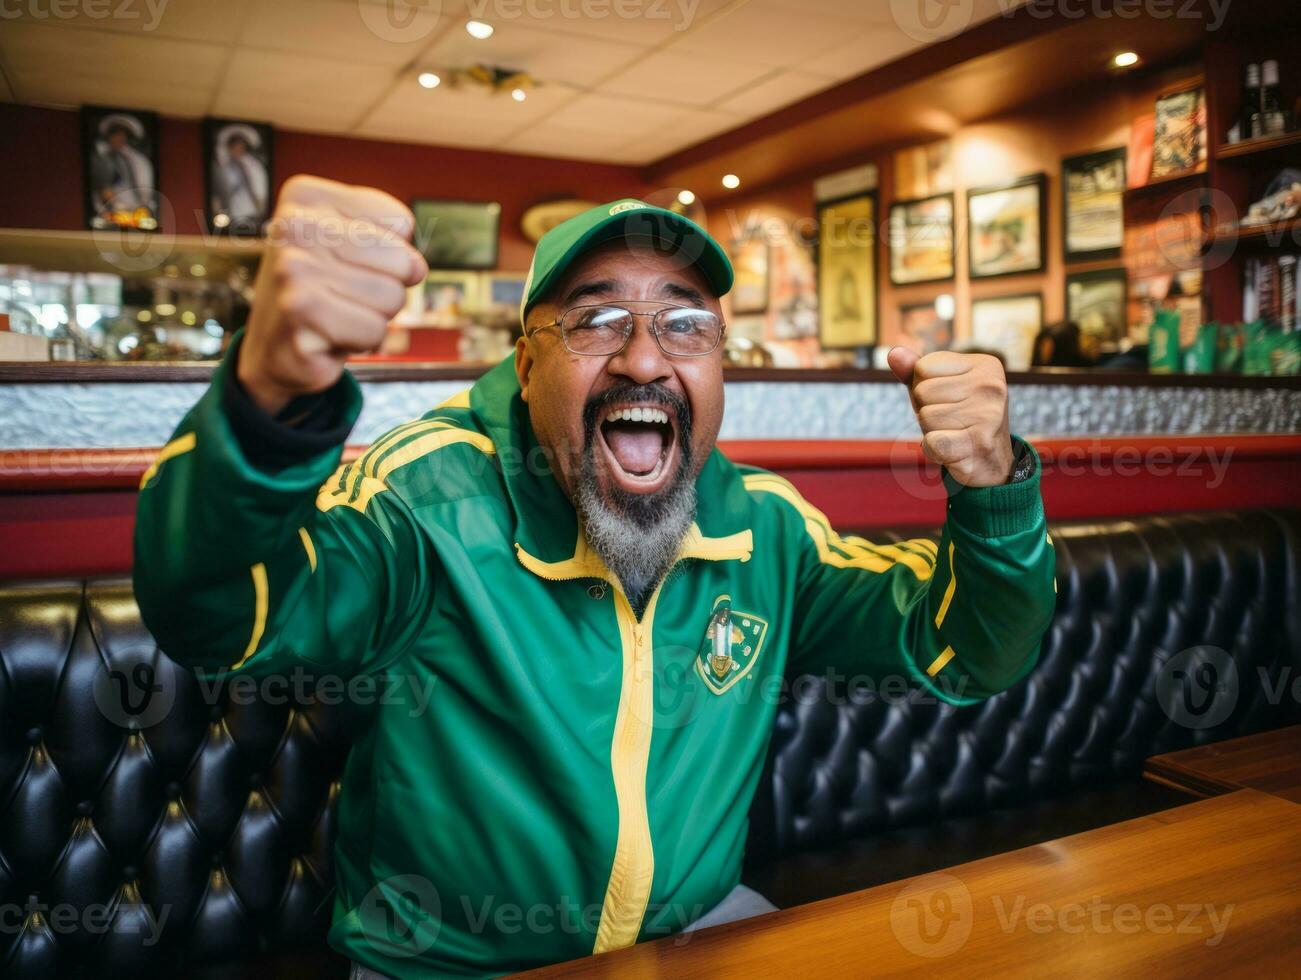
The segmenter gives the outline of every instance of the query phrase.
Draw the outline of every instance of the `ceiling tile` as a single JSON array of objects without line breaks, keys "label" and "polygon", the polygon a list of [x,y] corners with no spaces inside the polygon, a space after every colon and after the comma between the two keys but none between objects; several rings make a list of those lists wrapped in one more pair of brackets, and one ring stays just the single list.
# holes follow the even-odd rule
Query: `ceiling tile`
[{"label": "ceiling tile", "polygon": [[638,157],[640,162],[651,162],[739,125],[741,120],[732,114],[709,110],[689,110],[675,116],[664,125],[645,129],[624,149]]},{"label": "ceiling tile", "polygon": [[670,123],[683,115],[681,106],[586,93],[569,103],[548,119],[547,123],[578,130],[624,134],[631,138],[662,132]]},{"label": "ceiling tile", "polygon": [[386,67],[345,62],[336,58],[311,56],[292,53],[239,47],[235,52],[224,77],[220,97],[265,98],[270,101],[281,99],[306,103],[321,101],[358,109],[368,107],[392,84],[393,72]]},{"label": "ceiling tile", "polygon": [[659,50],[647,56],[601,86],[601,91],[619,95],[642,95],[653,92],[655,99],[697,106],[710,105],[725,96],[749,85],[773,70],[765,66],[713,57]]},{"label": "ceiling tile", "polygon": [[400,68],[451,27],[450,22],[435,9],[415,5],[401,17],[386,4],[344,3],[333,0],[276,0],[272,2],[255,3],[248,13],[240,39],[243,46],[298,52]]},{"label": "ceiling tile", "polygon": [[[492,18],[493,0],[466,0],[468,9],[486,11],[483,18],[497,26],[511,22],[552,33],[647,47],[659,46],[684,35],[733,0],[565,0],[531,0],[522,4],[517,0],[497,0],[496,5],[501,8],[497,19]],[[521,16],[508,18],[503,14],[506,8],[515,9],[517,4],[524,9]],[[588,16],[579,16],[585,10]]]},{"label": "ceiling tile", "polygon": [[750,3],[734,6],[672,43],[667,50],[713,57],[725,57],[757,64],[778,67],[816,65],[825,51],[862,32],[863,24],[845,16],[828,17],[780,8],[756,0]]},{"label": "ceiling tile", "polygon": [[38,23],[57,27],[125,33],[158,38],[177,38],[229,44],[237,36],[244,13],[250,0],[134,0],[102,0],[98,3],[55,4],[45,0],[12,3],[4,18],[15,23]]},{"label": "ceiling tile", "polygon": [[830,76],[787,70],[771,76],[721,102],[717,107],[747,119],[775,110],[837,83],[835,79]]},{"label": "ceiling tile", "polygon": [[451,30],[422,56],[420,64],[434,69],[464,67],[481,64],[528,71],[543,82],[558,82],[589,88],[645,53],[643,48],[628,44],[584,38],[564,37],[515,21],[499,23],[492,37],[484,41],[473,39],[462,29]]},{"label": "ceiling tile", "polygon": [[548,124],[516,134],[497,148],[505,151],[603,162],[612,161],[629,141],[627,135],[579,130]]},{"label": "ceiling tile", "polygon": [[436,127],[422,128],[420,124],[405,119],[396,125],[367,122],[355,130],[355,135],[406,142],[419,142],[450,146],[480,148],[494,146],[507,138],[517,127],[516,122],[503,116],[494,115],[446,117],[438,120]]},{"label": "ceiling tile", "polygon": [[891,25],[871,28],[848,42],[834,46],[817,59],[817,67],[819,71],[843,80],[863,73],[897,59],[910,52],[924,46],[923,42],[917,41]]},{"label": "ceiling tile", "polygon": [[[35,79],[69,73],[85,78],[103,77],[148,82],[161,91],[180,80],[187,86],[200,87],[214,84],[227,57],[227,49],[217,45],[107,32],[78,30],[55,25],[30,23],[8,23],[0,33],[0,50],[16,96],[25,100],[23,78],[29,75]],[[87,88],[83,101],[94,102],[98,97],[93,88]]]},{"label": "ceiling tile", "polygon": [[93,104],[152,111],[167,115],[192,118],[206,114],[210,104],[210,89],[174,84],[161,87],[154,81],[104,75],[91,76],[74,72],[61,72],[23,76],[19,90],[22,101],[40,105],[73,108],[86,104]]},{"label": "ceiling tile", "polygon": [[332,133],[350,132],[359,113],[356,109],[326,101],[302,101],[286,99],[272,94],[222,94],[213,106],[212,114],[222,118],[247,119],[268,122],[277,127],[313,132]]}]

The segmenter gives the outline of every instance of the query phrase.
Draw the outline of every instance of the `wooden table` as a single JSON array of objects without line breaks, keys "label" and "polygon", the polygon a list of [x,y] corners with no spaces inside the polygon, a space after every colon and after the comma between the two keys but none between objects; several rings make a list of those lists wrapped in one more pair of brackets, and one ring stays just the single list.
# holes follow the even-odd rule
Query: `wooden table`
[{"label": "wooden table", "polygon": [[1301,959],[1301,806],[1251,789],[1242,790],[1092,831],[840,897],[530,972],[527,977],[693,978],[842,978],[912,974],[1013,977],[1030,976],[1296,976]]},{"label": "wooden table", "polygon": [[1246,788],[1255,789],[1301,803],[1301,726],[1292,726],[1152,757],[1145,764],[1145,775],[1151,780],[1200,796],[1214,796]]}]

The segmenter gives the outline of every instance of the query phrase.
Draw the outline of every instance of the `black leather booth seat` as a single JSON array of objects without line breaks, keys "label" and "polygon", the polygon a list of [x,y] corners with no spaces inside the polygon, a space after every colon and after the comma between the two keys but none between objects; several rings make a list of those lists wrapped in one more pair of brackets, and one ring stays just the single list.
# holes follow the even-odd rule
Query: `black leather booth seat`
[{"label": "black leather booth seat", "polygon": [[[1060,605],[1038,669],[1019,687],[979,705],[961,709],[815,685],[780,711],[767,774],[753,808],[746,880],[784,906],[891,880],[1183,802],[1179,795],[1141,782],[1141,765],[1152,754],[1294,722],[1301,708],[1276,693],[1301,666],[1297,602],[1301,513],[1255,512],[1182,515],[1054,526]],[[203,686],[159,652],[141,624],[127,581],[107,580],[0,586],[0,975],[29,977],[346,975],[346,963],[323,947],[330,913],[334,798],[354,719],[287,684],[274,704]]]}]

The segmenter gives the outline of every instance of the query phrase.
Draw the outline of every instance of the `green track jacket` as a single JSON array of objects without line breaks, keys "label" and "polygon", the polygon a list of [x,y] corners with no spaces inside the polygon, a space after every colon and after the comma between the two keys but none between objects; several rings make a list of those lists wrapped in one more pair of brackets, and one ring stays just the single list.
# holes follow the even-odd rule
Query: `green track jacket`
[{"label": "green track jacket", "polygon": [[[675,567],[638,620],[614,577],[590,548],[533,435],[510,358],[458,396],[384,436],[356,461],[340,468],[341,446],[272,473],[247,459],[220,398],[234,350],[142,481],[136,532],[135,591],[144,618],[164,651],[196,669],[260,675],[306,670],[314,678],[382,683],[387,697],[368,697],[360,737],[349,754],[338,803],[337,890],[330,942],[350,958],[397,977],[493,975],[608,950],[675,932],[720,901],[739,881],[749,811],[785,679],[830,671],[962,704],[1005,690],[1030,671],[1054,606],[1053,558],[1035,473],[1023,482],[956,493],[941,538],[880,545],[836,533],[785,479],[711,454],[698,479],[699,513]],[[345,374],[346,410],[354,419],[362,401],[357,383]]]}]

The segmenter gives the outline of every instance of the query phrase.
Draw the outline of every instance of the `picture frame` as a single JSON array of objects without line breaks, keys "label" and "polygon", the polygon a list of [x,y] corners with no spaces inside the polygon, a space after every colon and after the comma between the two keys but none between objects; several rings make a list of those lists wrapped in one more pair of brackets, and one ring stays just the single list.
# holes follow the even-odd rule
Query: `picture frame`
[{"label": "picture frame", "polygon": [[1043,325],[1043,296],[1039,291],[975,299],[971,302],[971,343],[977,348],[996,351],[1003,357],[1006,371],[1028,371],[1032,361],[1034,340]]},{"label": "picture frame", "polygon": [[1044,269],[1046,248],[1046,174],[1041,172],[998,185],[971,189],[967,193],[968,276],[973,279],[1039,272]]},{"label": "picture frame", "polygon": [[159,230],[160,220],[158,115],[152,112],[97,106],[84,106],[80,112],[82,167],[86,226],[92,230],[122,229],[153,232]]},{"label": "picture frame", "polygon": [[423,319],[444,322],[456,320],[463,316],[466,310],[480,306],[479,285],[480,276],[476,272],[457,270],[435,269],[430,271],[423,283],[419,287]]},{"label": "picture frame", "polygon": [[1065,280],[1065,318],[1077,324],[1082,332],[1092,334],[1103,344],[1116,343],[1128,334],[1128,279],[1126,267],[1119,267],[1068,274]]},{"label": "picture frame", "polygon": [[818,203],[817,211],[817,236],[816,256],[819,340],[824,350],[853,349],[874,346],[878,336],[877,243],[877,197],[874,191]]},{"label": "picture frame", "polygon": [[1165,93],[1156,99],[1152,158],[1150,176],[1154,179],[1194,170],[1204,164],[1206,159],[1206,110],[1203,87],[1196,85]]},{"label": "picture frame", "polygon": [[497,267],[501,205],[497,202],[432,199],[415,199],[410,203],[415,219],[414,243],[431,268],[454,270],[489,270]]},{"label": "picture frame", "polygon": [[730,294],[732,313],[738,315],[764,313],[769,309],[771,251],[767,242],[758,235],[750,235],[733,242],[730,250],[735,277],[733,288]]},{"label": "picture frame", "polygon": [[503,273],[489,275],[486,279],[485,288],[484,305],[493,308],[511,308],[517,313],[522,304],[525,292],[526,276],[522,274],[508,274]]},{"label": "picture frame", "polygon": [[891,205],[889,215],[889,276],[891,284],[897,286],[954,279],[956,268],[954,222],[955,197],[951,192],[928,197],[895,202]]},{"label": "picture frame", "polygon": [[268,123],[207,117],[202,126],[205,170],[205,215],[209,231],[218,235],[243,236],[261,236],[274,206],[274,131]]},{"label": "picture frame", "polygon": [[1062,249],[1065,262],[1113,259],[1120,256],[1124,240],[1124,211],[1123,194],[1127,184],[1127,152],[1124,146],[1064,158],[1062,162],[1061,192],[1062,198]]},{"label": "picture frame", "polygon": [[939,315],[934,302],[900,305],[900,318],[902,338],[901,342],[921,355],[952,347],[954,324],[953,318],[944,318]]}]

